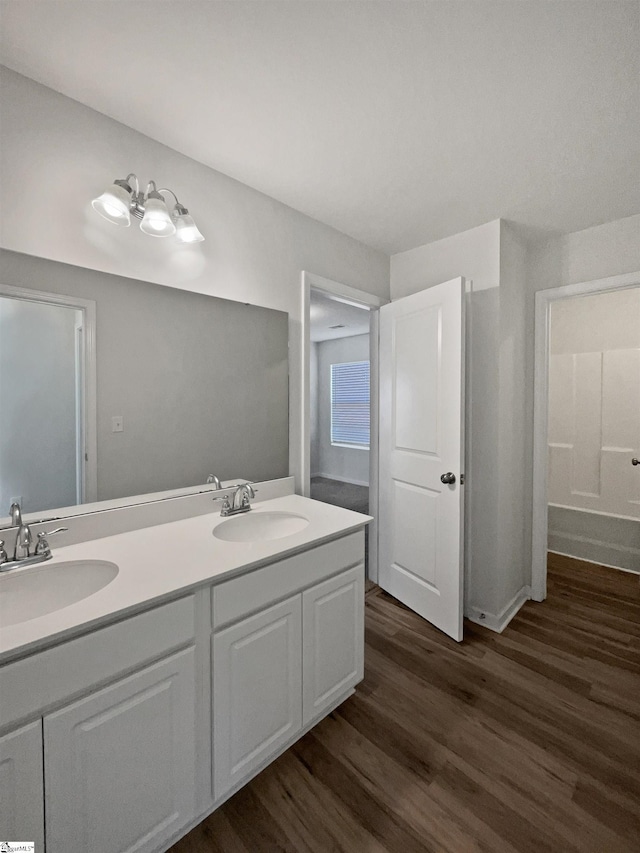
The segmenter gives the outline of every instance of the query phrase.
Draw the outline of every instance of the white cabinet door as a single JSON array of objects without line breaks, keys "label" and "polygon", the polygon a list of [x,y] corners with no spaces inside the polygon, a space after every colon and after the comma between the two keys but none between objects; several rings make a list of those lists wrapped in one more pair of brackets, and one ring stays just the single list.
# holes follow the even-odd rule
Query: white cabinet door
[{"label": "white cabinet door", "polygon": [[302,635],[300,594],[213,635],[214,788],[216,799],[247,777],[296,734],[301,727],[301,647]]},{"label": "white cabinet door", "polygon": [[364,646],[364,566],[360,565],[305,591],[303,597],[303,725],[307,725],[329,707],[345,692],[363,678]]},{"label": "white cabinet door", "polygon": [[126,853],[156,850],[163,842],[195,816],[195,727],[194,650],[190,647],[96,693],[44,718],[46,814],[47,820],[46,837],[47,853]]},{"label": "white cabinet door", "polygon": [[36,851],[44,851],[43,755],[42,740],[42,724],[39,720],[0,738],[0,838],[10,841],[34,841]]}]

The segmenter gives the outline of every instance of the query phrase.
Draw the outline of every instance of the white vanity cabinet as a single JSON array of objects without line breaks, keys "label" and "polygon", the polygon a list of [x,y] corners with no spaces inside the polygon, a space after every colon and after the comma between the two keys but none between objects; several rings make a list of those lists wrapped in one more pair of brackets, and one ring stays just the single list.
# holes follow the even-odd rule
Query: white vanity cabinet
[{"label": "white vanity cabinet", "polygon": [[[213,589],[213,693],[214,793],[217,801],[243,784],[315,722],[343,701],[363,677],[364,605],[363,534],[354,534],[223,583]],[[270,604],[290,593],[295,593],[274,604]],[[219,624],[233,623],[216,631]]]},{"label": "white vanity cabinet", "polygon": [[175,590],[175,598],[101,624],[0,665],[0,838],[35,841],[38,853],[162,853],[352,693],[363,674],[364,537],[361,529],[305,546],[287,558],[270,557],[249,568],[239,563],[234,573],[215,578],[215,567],[193,590]]},{"label": "white vanity cabinet", "polygon": [[46,832],[46,853],[124,851],[154,851],[195,815],[195,781],[194,648],[188,648],[65,708],[44,717]]},{"label": "white vanity cabinet", "polygon": [[280,750],[301,729],[302,719],[300,698],[302,686],[302,630],[300,597],[296,596],[241,621],[214,635],[213,649],[214,790],[217,798],[249,776],[273,754]]},{"label": "white vanity cabinet", "polygon": [[360,565],[344,572],[303,592],[302,596],[303,638],[303,726],[307,726],[324,713],[328,713],[344,693],[363,678],[364,645],[364,566]]},{"label": "white vanity cabinet", "polygon": [[0,737],[0,837],[7,840],[34,841],[37,852],[44,850],[43,754],[42,733],[42,722],[38,720]]},{"label": "white vanity cabinet", "polygon": [[[37,853],[129,853],[157,853],[197,815],[196,718],[197,713],[195,596],[191,594],[0,667],[0,726],[9,732],[0,739],[1,838],[35,841]],[[23,725],[21,720],[38,715],[39,719]]]}]

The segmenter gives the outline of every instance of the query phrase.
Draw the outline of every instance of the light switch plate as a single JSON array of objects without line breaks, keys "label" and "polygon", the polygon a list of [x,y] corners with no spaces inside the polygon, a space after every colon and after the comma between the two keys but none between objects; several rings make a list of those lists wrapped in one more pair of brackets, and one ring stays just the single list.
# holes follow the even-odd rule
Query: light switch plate
[{"label": "light switch plate", "polygon": [[112,416],[112,433],[122,432],[124,428],[123,423],[123,416]]}]

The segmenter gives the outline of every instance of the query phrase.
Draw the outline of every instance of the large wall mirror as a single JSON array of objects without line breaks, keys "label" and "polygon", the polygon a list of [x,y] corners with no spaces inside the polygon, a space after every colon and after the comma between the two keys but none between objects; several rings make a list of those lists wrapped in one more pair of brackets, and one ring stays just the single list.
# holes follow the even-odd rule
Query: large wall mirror
[{"label": "large wall mirror", "polygon": [[51,515],[62,508],[125,499],[135,496],[205,489],[210,474],[222,479],[268,480],[288,475],[288,318],[287,313],[4,251],[0,301],[0,517],[7,517],[11,499],[20,498],[24,512]]}]

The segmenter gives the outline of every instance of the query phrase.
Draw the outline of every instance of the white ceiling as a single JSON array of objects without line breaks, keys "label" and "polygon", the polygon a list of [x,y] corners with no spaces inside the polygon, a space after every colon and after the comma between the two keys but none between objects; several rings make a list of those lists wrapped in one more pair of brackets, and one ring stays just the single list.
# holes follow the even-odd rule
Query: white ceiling
[{"label": "white ceiling", "polygon": [[[317,291],[312,289],[310,293],[310,341],[319,342],[369,333],[370,327],[370,314],[369,310],[335,300]],[[343,328],[331,328],[337,325]]]},{"label": "white ceiling", "polygon": [[295,208],[390,254],[502,217],[536,230],[569,232],[640,211],[639,3],[595,0],[424,2],[199,2],[195,0],[64,0],[2,0],[1,58],[5,64]]}]

